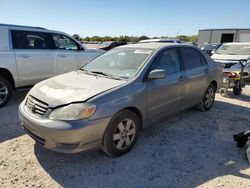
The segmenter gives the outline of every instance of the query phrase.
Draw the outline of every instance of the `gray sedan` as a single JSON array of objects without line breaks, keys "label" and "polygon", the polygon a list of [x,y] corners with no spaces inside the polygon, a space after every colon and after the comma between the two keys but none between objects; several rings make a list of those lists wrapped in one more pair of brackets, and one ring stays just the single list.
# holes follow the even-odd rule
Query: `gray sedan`
[{"label": "gray sedan", "polygon": [[79,70],[61,75],[52,78],[41,82],[34,86],[27,95],[24,101],[20,104],[19,111],[20,120],[25,131],[38,143],[49,149],[66,153],[74,153],[91,149],[101,148],[108,154],[114,156],[121,155],[131,150],[138,138],[140,130],[145,126],[153,123],[169,115],[185,109],[190,108],[195,106],[202,111],[206,111],[210,109],[214,103],[215,93],[220,86],[222,79],[222,68],[219,63],[215,62],[197,48],[189,45],[177,44],[155,43],[143,43],[139,44],[128,45],[116,48],[100,56],[89,63]]}]

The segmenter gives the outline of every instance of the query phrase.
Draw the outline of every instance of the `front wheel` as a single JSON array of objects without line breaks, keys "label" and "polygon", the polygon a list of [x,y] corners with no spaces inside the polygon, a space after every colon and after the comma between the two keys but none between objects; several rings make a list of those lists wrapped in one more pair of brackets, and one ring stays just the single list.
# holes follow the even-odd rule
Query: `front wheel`
[{"label": "front wheel", "polygon": [[12,94],[12,88],[9,82],[9,81],[4,78],[0,76],[0,108],[6,105],[10,99]]},{"label": "front wheel", "polygon": [[110,122],[106,129],[103,141],[103,150],[109,155],[113,156],[117,156],[121,155],[130,151],[135,144],[138,138],[140,127],[140,122],[138,117],[136,114],[129,110],[124,110],[115,115]]},{"label": "front wheel", "polygon": [[213,84],[210,84],[207,89],[201,102],[197,107],[200,111],[206,111],[210,110],[214,103],[215,95],[216,88],[215,87]]}]

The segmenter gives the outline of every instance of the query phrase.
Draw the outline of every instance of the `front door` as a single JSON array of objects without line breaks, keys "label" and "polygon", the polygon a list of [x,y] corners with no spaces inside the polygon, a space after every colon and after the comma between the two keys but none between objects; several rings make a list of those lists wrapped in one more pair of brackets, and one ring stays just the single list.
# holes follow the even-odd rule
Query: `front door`
[{"label": "front door", "polygon": [[151,66],[150,71],[157,69],[162,69],[166,71],[166,78],[162,79],[150,80],[147,81],[147,86],[148,108],[148,118],[149,122],[153,122],[158,120],[169,114],[176,112],[182,109],[182,99],[185,94],[183,88],[184,78],[185,76],[183,71],[181,71],[181,67],[180,58],[178,52],[175,48],[171,48],[164,51],[159,54]]},{"label": "front door", "polygon": [[55,52],[56,66],[56,70],[57,74],[61,74],[69,72],[77,69],[76,58],[76,53],[77,53],[79,49],[79,45],[74,41],[68,37],[64,35],[60,34],[52,34],[55,44],[56,48]]}]

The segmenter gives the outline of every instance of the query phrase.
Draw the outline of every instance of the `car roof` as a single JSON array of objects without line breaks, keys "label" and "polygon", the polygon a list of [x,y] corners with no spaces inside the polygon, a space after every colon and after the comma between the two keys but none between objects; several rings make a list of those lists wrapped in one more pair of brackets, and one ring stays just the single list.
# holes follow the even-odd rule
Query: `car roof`
[{"label": "car roof", "polygon": [[41,27],[33,26],[16,25],[10,24],[1,24],[0,22],[0,29],[1,27],[5,28],[14,29],[16,30],[31,31],[43,32],[58,33],[66,35],[67,35],[69,34],[60,31],[52,30]]},{"label": "car roof", "polygon": [[228,44],[239,45],[243,44],[250,45],[250,42],[232,42],[228,43],[224,43],[224,44]]},{"label": "car roof", "polygon": [[179,41],[180,43],[180,40],[179,39],[165,38],[158,38],[156,39],[148,39],[139,41],[139,43],[143,43],[146,42],[144,43],[149,42],[172,42],[170,41],[175,42]]},{"label": "car roof", "polygon": [[140,43],[132,44],[124,45],[116,48],[139,48],[152,49],[156,49],[154,50],[169,46],[186,46],[190,47],[190,45],[181,44],[175,43],[163,43],[154,42],[150,43]]}]

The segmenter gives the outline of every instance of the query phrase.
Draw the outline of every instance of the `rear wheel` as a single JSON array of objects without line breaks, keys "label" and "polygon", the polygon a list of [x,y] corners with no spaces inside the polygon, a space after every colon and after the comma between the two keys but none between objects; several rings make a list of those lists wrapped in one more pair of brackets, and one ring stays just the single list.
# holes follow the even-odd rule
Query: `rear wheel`
[{"label": "rear wheel", "polygon": [[234,87],[233,90],[234,95],[240,95],[242,91],[241,87],[239,88]]},{"label": "rear wheel", "polygon": [[12,88],[9,81],[6,79],[0,76],[0,108],[6,105],[10,99],[12,94]]},{"label": "rear wheel", "polygon": [[110,122],[106,130],[103,141],[103,150],[109,155],[113,156],[117,156],[121,155],[130,151],[135,144],[138,138],[140,127],[140,122],[136,114],[129,110],[124,110],[115,115]]},{"label": "rear wheel", "polygon": [[214,102],[216,89],[214,85],[212,84],[210,84],[207,89],[201,102],[197,107],[199,110],[204,111],[208,111],[213,106]]}]

